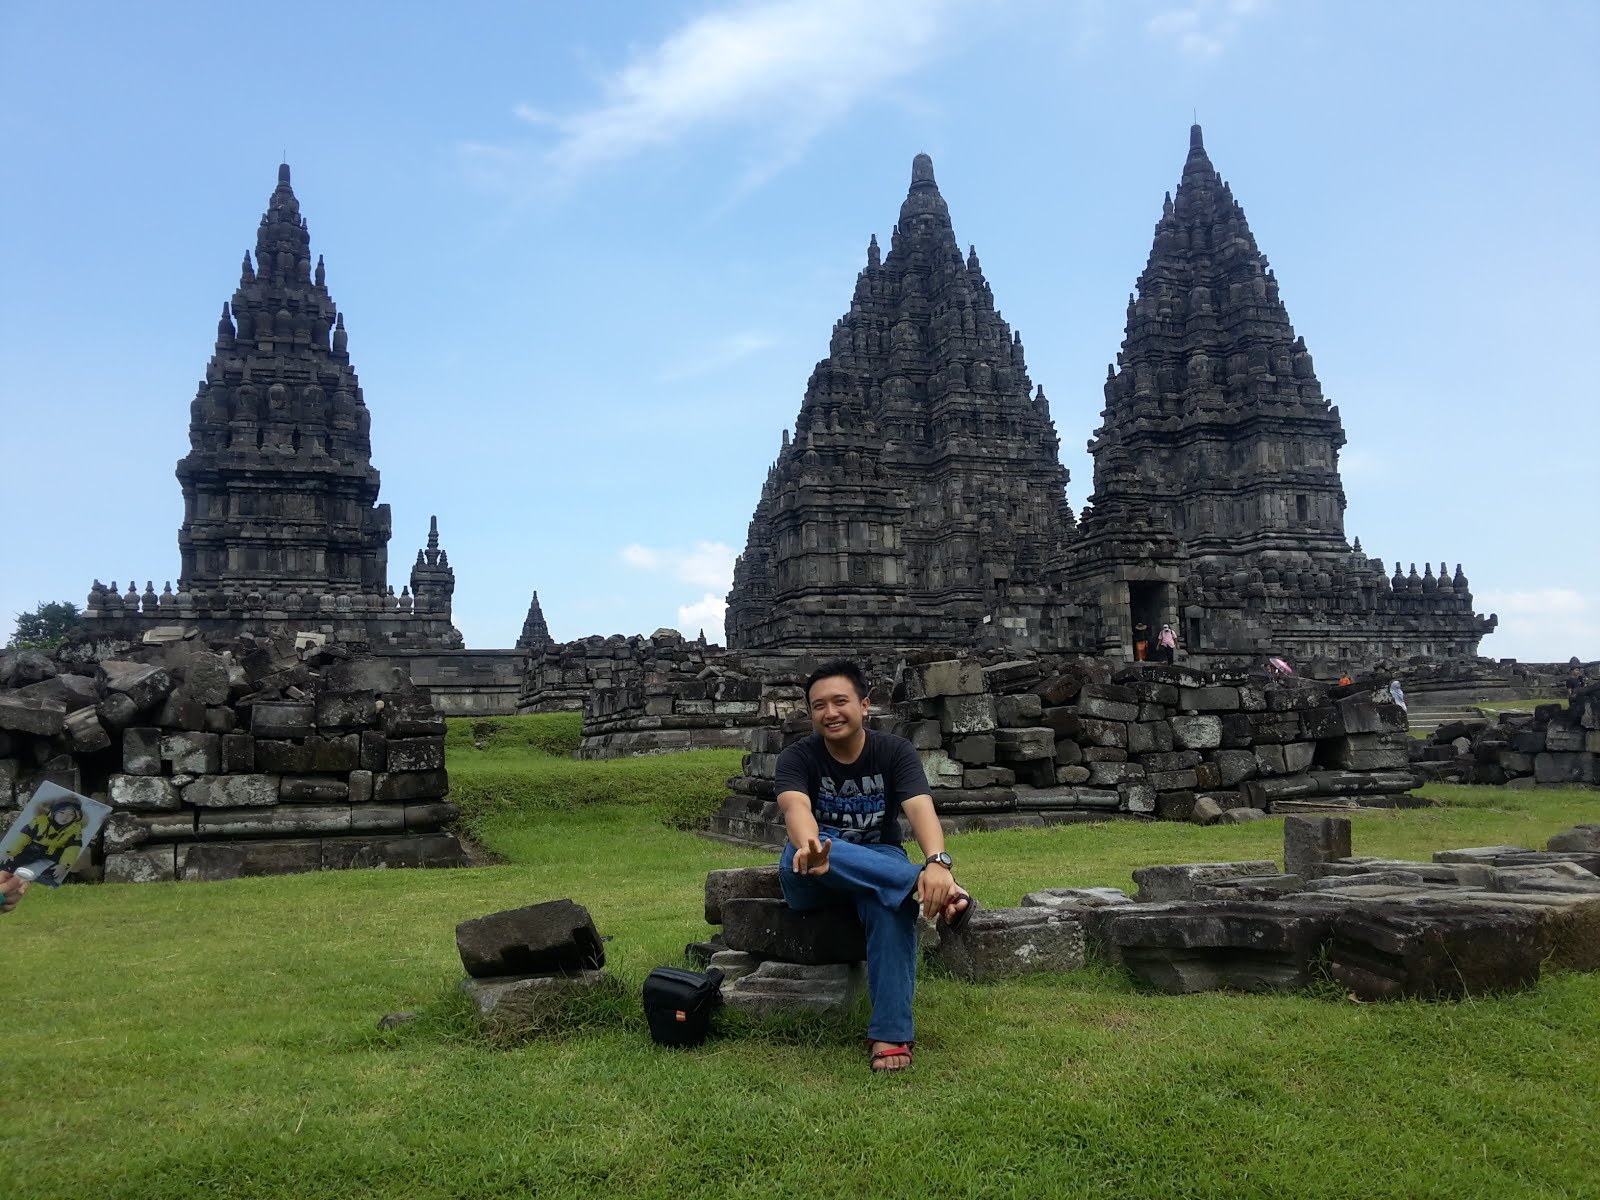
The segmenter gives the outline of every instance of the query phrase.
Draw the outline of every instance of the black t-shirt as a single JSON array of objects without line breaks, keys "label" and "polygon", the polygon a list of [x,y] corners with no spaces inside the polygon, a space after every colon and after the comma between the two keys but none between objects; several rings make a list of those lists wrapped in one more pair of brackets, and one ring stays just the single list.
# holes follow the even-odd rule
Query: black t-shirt
[{"label": "black t-shirt", "polygon": [[777,794],[796,790],[810,797],[813,816],[822,830],[831,831],[847,843],[900,843],[899,805],[906,799],[931,793],[918,753],[905,738],[868,729],[864,749],[856,761],[845,765],[832,757],[821,734],[811,734],[783,751],[777,763],[775,782]]}]

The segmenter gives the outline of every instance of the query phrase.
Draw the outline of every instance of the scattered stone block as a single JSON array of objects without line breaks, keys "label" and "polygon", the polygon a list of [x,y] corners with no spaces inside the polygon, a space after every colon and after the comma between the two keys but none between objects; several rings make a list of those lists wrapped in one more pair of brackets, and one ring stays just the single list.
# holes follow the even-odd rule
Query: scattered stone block
[{"label": "scattered stone block", "polygon": [[723,904],[728,899],[753,898],[782,900],[783,896],[779,879],[779,866],[774,864],[747,868],[715,870],[708,872],[705,883],[704,902],[704,914],[707,924],[722,925]]},{"label": "scattered stone block", "polygon": [[1103,910],[1100,931],[1114,959],[1147,985],[1170,995],[1225,989],[1250,992],[1298,990],[1310,983],[1311,967],[1331,935],[1333,913],[1306,906],[1204,900],[1188,905],[1164,905],[1162,911],[1140,912],[1141,906]]},{"label": "scattered stone block", "polygon": [[[388,744],[388,771],[393,772],[442,770],[445,764],[444,741],[442,737],[391,739]],[[352,745],[350,757],[352,769],[358,758],[358,747]]]},{"label": "scattered stone block", "polygon": [[1122,889],[1107,887],[1087,888],[1056,888],[1042,889],[1025,895],[1020,902],[1022,907],[1043,907],[1077,911],[1085,909],[1129,905],[1135,902]]},{"label": "scattered stone block", "polygon": [[729,948],[747,951],[765,958],[805,964],[852,963],[866,959],[865,934],[853,908],[843,906],[804,912],[793,911],[783,900],[746,897],[723,899],[723,939]]},{"label": "scattered stone block", "polygon": [[444,770],[428,771],[386,772],[375,775],[375,797],[382,802],[408,802],[442,797],[448,791],[448,777]]},{"label": "scattered stone block", "polygon": [[865,971],[859,963],[805,964],[782,961],[764,961],[752,971],[736,979],[724,982],[721,991],[724,1003],[730,1007],[763,1019],[785,1014],[814,1013],[842,1016],[850,1012],[865,983]]},{"label": "scattered stone block", "polygon": [[719,950],[710,955],[706,964],[711,968],[721,971],[723,975],[724,985],[747,975],[756,970],[763,960],[757,956],[744,951],[728,950]]},{"label": "scattered stone block", "polygon": [[614,989],[619,985],[602,969],[584,969],[566,973],[492,978],[470,977],[462,982],[462,989],[473,1002],[479,1022],[484,1031],[497,1038],[512,1038],[537,1032],[564,1013],[576,999],[595,992]]},{"label": "scattered stone block", "polygon": [[904,677],[906,699],[911,700],[982,694],[985,690],[982,666],[974,660],[943,660],[909,667]]},{"label": "scattered stone block", "polygon": [[284,775],[280,779],[279,797],[283,802],[319,804],[348,801],[349,791],[347,780],[320,776],[306,776]]},{"label": "scattered stone block", "polygon": [[1210,883],[1224,879],[1277,874],[1277,864],[1271,860],[1249,860],[1237,862],[1203,863],[1156,865],[1137,869],[1131,874],[1138,887],[1136,898],[1140,903],[1193,899],[1193,887],[1200,883]]},{"label": "scattered stone block", "polygon": [[25,696],[14,693],[0,693],[0,730],[7,730],[44,737],[53,737],[62,733],[65,727],[67,708],[62,702]]},{"label": "scattered stone block", "polygon": [[1169,721],[1173,735],[1174,744],[1177,748],[1197,750],[1215,749],[1222,746],[1222,719],[1213,715],[1195,715],[1191,716],[1173,716]]},{"label": "scattered stone block", "polygon": [[101,677],[108,691],[126,696],[138,712],[148,710],[163,701],[177,684],[170,671],[153,665],[116,660],[105,660],[100,665]]},{"label": "scattered stone block", "polygon": [[1284,872],[1314,878],[1322,865],[1351,856],[1351,825],[1348,818],[1335,816],[1288,815],[1284,819],[1283,844]]},{"label": "scattered stone block", "polygon": [[495,913],[456,925],[456,942],[465,970],[475,978],[597,969],[605,965],[605,950],[587,909],[567,898]]},{"label": "scattered stone block", "polygon": [[1053,758],[1056,739],[1054,731],[1043,726],[995,730],[996,757],[1003,762],[1011,763],[1049,759]]},{"label": "scattered stone block", "polygon": [[68,714],[65,719],[65,731],[69,745],[74,753],[86,754],[109,748],[111,744],[110,736],[97,715],[94,707],[83,707]]},{"label": "scattered stone block", "polygon": [[1581,824],[1572,829],[1552,836],[1547,842],[1547,850],[1552,852],[1565,851],[1580,851],[1600,853],[1600,824]]},{"label": "scattered stone block", "polygon": [[985,981],[1041,971],[1065,971],[1081,969],[1084,964],[1085,942],[1083,922],[1072,912],[1061,907],[1033,906],[1001,909],[979,908],[959,931],[942,926],[936,955],[956,977],[972,981]]},{"label": "scattered stone block", "polygon": [[173,773],[203,775],[219,773],[221,764],[220,740],[218,735],[198,732],[180,732],[163,734],[160,741],[160,755],[162,760],[170,764]]},{"label": "scattered stone block", "polygon": [[1443,907],[1352,911],[1342,915],[1333,923],[1329,967],[1334,978],[1358,997],[1367,1000],[1459,998],[1525,989],[1537,983],[1541,961],[1549,951],[1549,942],[1537,918],[1514,912],[1464,911]]}]

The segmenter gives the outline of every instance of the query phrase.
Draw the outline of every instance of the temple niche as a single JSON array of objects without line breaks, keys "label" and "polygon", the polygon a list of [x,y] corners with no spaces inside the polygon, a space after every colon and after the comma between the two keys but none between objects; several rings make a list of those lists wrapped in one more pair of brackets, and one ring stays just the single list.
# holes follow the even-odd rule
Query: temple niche
[{"label": "temple niche", "polygon": [[370,415],[348,353],[344,320],[328,293],[322,256],[312,261],[308,231],[284,164],[258,229],[254,257],[245,253],[238,287],[219,317],[214,351],[190,409],[190,451],[176,466],[184,501],[178,588],[157,595],[148,581],[142,594],[130,578],[126,594],[95,581],[85,615],[93,630],[132,637],[172,622],[208,633],[309,633],[380,648],[445,649],[464,645],[450,618],[454,579],[434,521],[407,584],[397,597],[388,581],[389,505],[378,503],[379,473],[371,464]]},{"label": "temple niche", "polygon": [[886,256],[873,236],[848,310],[833,328],[828,354],[811,374],[792,436],[786,431],[763,486],[728,598],[726,629],[730,648],[786,650],[837,647],[862,651],[921,645],[1009,644],[1065,649],[1078,623],[1090,631],[1093,624],[1049,585],[1072,535],[1073,517],[1048,402],[1028,377],[1022,342],[1001,317],[975,250],[962,254],[928,156],[918,155]]},{"label": "temple niche", "polygon": [[1105,383],[1102,421],[1088,446],[1094,460],[1094,488],[1063,576],[1063,587],[1096,607],[1101,617],[1096,648],[1115,653],[1131,647],[1133,624],[1172,624],[1188,657],[1238,658],[1269,653],[1352,664],[1422,655],[1443,659],[1470,658],[1496,620],[1477,616],[1462,568],[1386,573],[1382,562],[1346,541],[1338,452],[1346,441],[1337,409],[1324,398],[1307,346],[1291,327],[1275,276],[1254,240],[1242,209],[1212,165],[1196,124],[1178,190],[1165,199],[1149,260],[1129,301],[1125,340]]}]

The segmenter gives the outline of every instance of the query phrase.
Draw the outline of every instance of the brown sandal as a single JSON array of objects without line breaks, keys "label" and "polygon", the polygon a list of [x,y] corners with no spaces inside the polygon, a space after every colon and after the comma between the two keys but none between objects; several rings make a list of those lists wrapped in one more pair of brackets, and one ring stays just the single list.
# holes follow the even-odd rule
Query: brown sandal
[{"label": "brown sandal", "polygon": [[[912,1064],[914,1043],[907,1042],[900,1044],[888,1044],[870,1053],[869,1068],[875,1073],[890,1073],[908,1069]],[[885,1060],[902,1057],[907,1060],[903,1066],[893,1067],[879,1064]]]}]

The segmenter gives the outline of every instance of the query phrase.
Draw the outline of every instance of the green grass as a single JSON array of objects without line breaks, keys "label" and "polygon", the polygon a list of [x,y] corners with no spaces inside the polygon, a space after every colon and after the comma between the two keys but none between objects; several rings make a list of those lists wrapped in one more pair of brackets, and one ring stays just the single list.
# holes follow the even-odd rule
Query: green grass
[{"label": "green grass", "polygon": [[485,845],[533,826],[539,815],[576,810],[597,803],[619,803],[648,809],[664,824],[680,828],[700,827],[727,795],[726,780],[740,771],[741,752],[729,750],[586,762],[568,758],[580,741],[581,713],[557,713],[495,718],[459,718],[449,721],[446,742],[451,784],[450,799],[462,807],[463,829]]},{"label": "green grass", "polygon": [[[816,1196],[1265,1197],[1594,1196],[1600,1173],[1600,976],[1551,974],[1531,993],[1456,1004],[1356,1005],[1327,990],[1292,996],[1154,996],[1103,970],[970,986],[931,971],[918,990],[919,1059],[905,1077],[869,1077],[859,1026],[810,1021],[767,1031],[741,1022],[695,1052],[659,1051],[646,1039],[634,1002],[645,973],[709,932],[700,916],[704,872],[769,858],[665,827],[626,764],[566,764],[612,781],[609,801],[522,750],[535,776],[568,790],[559,806],[508,804],[482,820],[486,839],[508,865],[455,871],[371,871],[204,884],[83,886],[34,895],[0,924],[7,1015],[0,1036],[7,1088],[0,1153],[11,1195],[142,1197]],[[493,910],[567,895],[589,906],[623,991],[574,1012],[562,1032],[508,1049],[474,1035],[457,992],[453,924]],[[1127,884],[1132,868],[1154,862],[1277,857],[1280,821],[1228,827],[1122,823],[965,835],[952,842],[962,878],[988,904],[1007,905],[1038,886]],[[1504,842],[1531,845],[1600,810],[1600,793],[1432,788],[1449,807],[1355,817],[1356,852],[1421,857],[1441,847]],[[379,1034],[376,1017],[397,1008],[421,1011],[417,1024]],[[502,751],[464,749],[452,730],[451,769]]]}]

